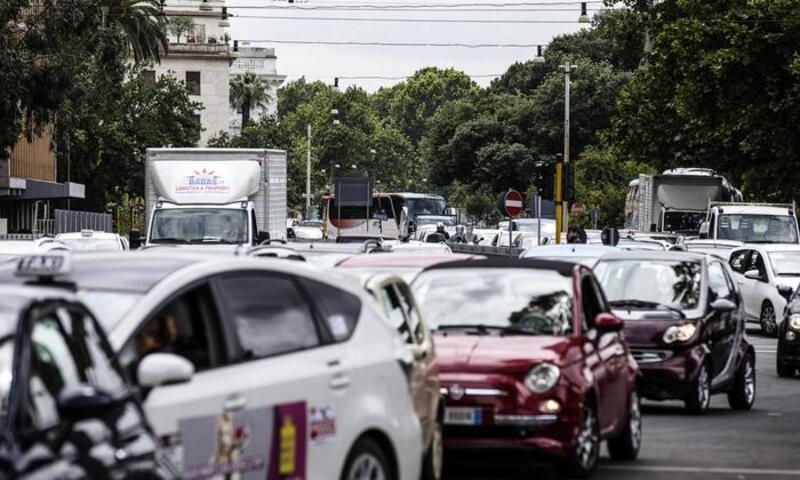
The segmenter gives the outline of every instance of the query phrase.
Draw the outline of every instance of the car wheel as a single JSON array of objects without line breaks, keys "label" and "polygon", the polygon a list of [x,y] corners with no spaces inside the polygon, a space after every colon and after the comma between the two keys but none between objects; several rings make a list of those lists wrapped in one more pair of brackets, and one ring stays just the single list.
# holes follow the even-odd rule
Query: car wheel
[{"label": "car wheel", "polygon": [[592,474],[596,467],[598,461],[600,448],[600,438],[597,417],[593,405],[587,402],[583,407],[582,418],[578,433],[577,444],[575,451],[569,456],[563,459],[558,461],[555,465],[556,470],[560,477],[565,478],[588,478]]},{"label": "car wheel", "polygon": [[698,415],[706,412],[710,404],[711,392],[711,375],[709,362],[705,362],[701,368],[699,373],[692,386],[691,392],[685,400],[685,405],[686,409],[689,413]]},{"label": "car wheel", "polygon": [[770,302],[766,301],[762,306],[760,317],[760,325],[761,333],[769,337],[773,337],[776,336],[777,328],[776,317],[774,308]]},{"label": "car wheel", "polygon": [[778,345],[776,359],[776,365],[777,375],[783,378],[794,377],[797,369],[789,366],[782,362],[782,350],[779,340]]},{"label": "car wheel", "polygon": [[734,383],[732,388],[728,393],[729,404],[732,409],[739,410],[750,410],[755,400],[756,394],[756,376],[754,356],[748,353],[737,371]]},{"label": "car wheel", "polygon": [[431,442],[425,455],[423,465],[422,480],[441,480],[443,476],[444,451],[443,436],[443,429],[441,420],[437,420],[433,432]]},{"label": "car wheel", "polygon": [[372,439],[367,437],[363,437],[356,442],[346,460],[342,480],[394,480],[386,455],[378,444]]},{"label": "car wheel", "polygon": [[640,402],[637,394],[634,390],[631,395],[628,412],[628,417],[625,427],[621,433],[617,438],[609,439],[607,443],[610,456],[613,460],[622,461],[631,461],[637,459],[641,443],[642,429]]}]

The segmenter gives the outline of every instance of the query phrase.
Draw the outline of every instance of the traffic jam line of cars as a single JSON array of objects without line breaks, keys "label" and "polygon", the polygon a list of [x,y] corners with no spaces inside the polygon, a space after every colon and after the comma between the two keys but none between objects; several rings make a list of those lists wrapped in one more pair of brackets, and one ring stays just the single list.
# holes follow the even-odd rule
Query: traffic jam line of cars
[{"label": "traffic jam line of cars", "polygon": [[240,254],[164,248],[130,252],[69,253],[56,248],[0,264],[0,478],[211,478],[440,480],[463,455],[508,450],[551,463],[559,476],[584,479],[596,470],[603,442],[613,461],[635,461],[642,443],[641,400],[681,400],[690,414],[704,414],[713,395],[725,393],[732,409],[751,410],[756,398],[755,353],[745,330],[746,321],[764,321],[756,306],[771,302],[778,341],[777,369],[780,376],[792,376],[800,366],[800,302],[792,282],[800,248],[746,244],[727,255],[597,246],[551,246],[528,249],[521,259],[421,250],[324,244],[262,246]]}]

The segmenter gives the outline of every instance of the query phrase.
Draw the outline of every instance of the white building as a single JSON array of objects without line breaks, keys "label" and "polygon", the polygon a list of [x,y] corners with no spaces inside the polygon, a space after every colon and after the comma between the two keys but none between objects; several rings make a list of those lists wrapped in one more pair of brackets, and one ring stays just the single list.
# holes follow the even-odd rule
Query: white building
[{"label": "white building", "polygon": [[[269,86],[268,91],[270,99],[264,107],[256,107],[252,109],[250,115],[251,121],[258,121],[263,115],[277,115],[277,90],[287,76],[277,74],[277,59],[274,48],[258,47],[252,47],[245,43],[240,43],[236,55],[236,59],[230,69],[230,77],[249,72],[255,73],[264,79]],[[229,114],[229,134],[236,135],[241,134],[241,111],[231,107]]]},{"label": "white building", "polygon": [[229,27],[229,21],[223,18],[224,0],[168,0],[164,14],[173,22],[177,19],[191,19],[192,23],[190,31],[183,33],[169,28],[169,50],[150,74],[155,76],[172,75],[185,82],[191,99],[202,103],[204,108],[197,113],[202,128],[199,145],[205,146],[210,138],[222,131],[228,131],[229,109],[229,88],[230,68],[235,58],[228,40],[227,31]]}]

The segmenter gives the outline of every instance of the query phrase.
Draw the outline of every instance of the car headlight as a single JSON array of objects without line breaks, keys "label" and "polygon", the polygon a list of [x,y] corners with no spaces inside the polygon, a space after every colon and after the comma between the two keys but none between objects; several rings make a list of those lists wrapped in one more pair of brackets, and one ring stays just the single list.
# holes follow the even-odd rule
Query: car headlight
[{"label": "car headlight", "polygon": [[669,344],[677,342],[686,342],[693,338],[697,328],[696,328],[695,324],[688,323],[681,325],[673,325],[667,329],[663,337],[664,343]]},{"label": "car headlight", "polygon": [[790,328],[796,331],[800,331],[800,314],[792,314],[789,318],[789,324]]},{"label": "car headlight", "polygon": [[524,385],[532,392],[538,394],[544,393],[554,388],[558,381],[560,376],[560,370],[557,366],[547,363],[543,363],[532,368],[525,378]]}]

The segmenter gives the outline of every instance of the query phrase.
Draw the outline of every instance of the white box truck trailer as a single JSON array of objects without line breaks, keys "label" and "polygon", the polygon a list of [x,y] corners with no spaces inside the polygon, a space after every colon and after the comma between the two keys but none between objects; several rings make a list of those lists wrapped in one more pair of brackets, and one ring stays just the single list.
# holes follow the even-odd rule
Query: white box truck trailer
[{"label": "white box truck trailer", "polygon": [[257,245],[268,238],[284,239],[286,235],[287,185],[287,157],[285,151],[264,149],[164,148],[151,148],[146,151],[145,168],[145,204],[148,226],[144,243],[149,246],[160,245]]}]

